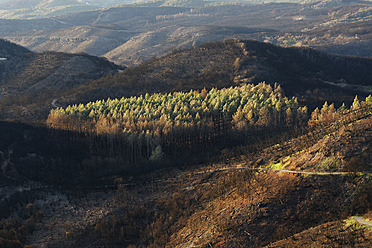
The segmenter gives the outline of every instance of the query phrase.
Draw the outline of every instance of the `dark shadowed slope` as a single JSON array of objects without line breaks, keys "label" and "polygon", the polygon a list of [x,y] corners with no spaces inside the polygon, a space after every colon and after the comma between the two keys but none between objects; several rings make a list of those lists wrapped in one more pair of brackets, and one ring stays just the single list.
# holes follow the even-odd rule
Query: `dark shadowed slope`
[{"label": "dark shadowed slope", "polygon": [[11,72],[17,65],[21,64],[23,60],[25,60],[27,54],[32,53],[27,49],[25,48],[1,39],[0,40],[0,82],[4,81],[4,78],[8,76]]},{"label": "dark shadowed slope", "polygon": [[[0,57],[3,57],[0,63],[1,69],[1,79],[0,83],[1,87],[0,95],[1,107],[1,118],[29,118],[37,119],[39,114],[44,111],[48,112],[51,107],[51,102],[55,94],[60,94],[84,83],[88,80],[93,80],[105,76],[109,73],[116,73],[119,67],[104,59],[84,54],[70,54],[51,52],[39,53],[32,53],[26,49],[4,41],[0,39]],[[37,113],[33,112],[33,109],[37,109]]]}]

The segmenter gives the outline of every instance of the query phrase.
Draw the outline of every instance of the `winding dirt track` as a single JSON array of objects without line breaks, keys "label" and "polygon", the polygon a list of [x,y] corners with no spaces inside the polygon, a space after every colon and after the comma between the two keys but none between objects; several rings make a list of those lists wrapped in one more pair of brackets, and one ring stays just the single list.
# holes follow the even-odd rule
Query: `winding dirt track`
[{"label": "winding dirt track", "polygon": [[280,172],[297,174],[312,175],[345,175],[362,173],[363,175],[367,175],[372,176],[372,173],[364,172],[323,172],[305,171],[285,170],[278,169],[264,168],[241,167],[240,167],[225,167],[227,168],[223,168],[201,172],[199,173],[212,172],[220,171],[233,170],[250,170],[263,171],[267,171]]},{"label": "winding dirt track", "polygon": [[367,221],[363,220],[363,217],[354,217],[353,219],[359,223],[364,225],[371,226],[372,228],[372,223]]}]

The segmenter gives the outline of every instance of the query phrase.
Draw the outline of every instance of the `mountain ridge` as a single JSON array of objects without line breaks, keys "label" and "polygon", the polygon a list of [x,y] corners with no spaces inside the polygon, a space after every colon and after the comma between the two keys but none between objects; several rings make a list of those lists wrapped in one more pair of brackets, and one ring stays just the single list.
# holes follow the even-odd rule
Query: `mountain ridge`
[{"label": "mountain ridge", "polygon": [[[217,42],[205,43],[195,48],[179,50],[160,58],[153,59],[136,67],[128,69],[120,74],[93,82],[88,85],[82,85],[76,92],[82,91],[86,93],[79,93],[84,103],[89,99],[89,88],[94,96],[94,88],[106,85],[106,89],[100,92],[102,98],[113,97],[121,97],[119,91],[124,96],[144,94],[148,92],[187,91],[191,89],[199,89],[215,87],[227,87],[244,83],[258,83],[264,81],[273,84],[277,82],[281,84],[286,93],[318,101],[318,104],[326,98],[333,101],[340,102],[339,95],[371,94],[367,89],[370,85],[368,74],[372,65],[372,60],[365,58],[355,58],[329,55],[312,49],[296,48],[284,48],[256,41],[228,40],[224,42]],[[347,82],[348,88],[343,89],[342,82]],[[360,84],[365,84],[364,89],[356,86]],[[110,94],[109,87],[116,94]],[[329,81],[334,84],[327,83]]]}]

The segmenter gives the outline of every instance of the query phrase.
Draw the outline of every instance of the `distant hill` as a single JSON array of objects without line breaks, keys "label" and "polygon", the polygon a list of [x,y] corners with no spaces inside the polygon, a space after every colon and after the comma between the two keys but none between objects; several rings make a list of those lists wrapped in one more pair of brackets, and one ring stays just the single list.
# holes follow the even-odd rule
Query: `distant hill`
[{"label": "distant hill", "polygon": [[[202,2],[209,3],[220,3],[222,4],[237,3],[254,4],[286,2],[296,3],[300,3],[319,2],[319,0],[232,0],[228,1],[216,0],[205,1],[201,0],[136,0],[12,0],[14,1],[6,0],[0,0],[0,9],[5,10],[10,10],[28,12],[25,10],[32,10],[39,9],[38,15],[37,13],[35,17],[39,17],[43,14],[43,9],[68,6],[82,6],[86,5],[86,11],[90,7],[92,8],[105,7],[135,3],[136,5],[151,6],[187,6],[189,7],[194,6],[198,3],[201,4]],[[328,0],[321,2],[329,2]],[[85,11],[82,8],[81,11]],[[206,4],[202,4],[203,6]]]},{"label": "distant hill", "polygon": [[[97,79],[110,73],[116,73],[119,67],[104,59],[84,54],[71,54],[51,52],[37,53],[33,53],[24,48],[0,39],[0,80],[0,85],[1,89],[0,94],[0,101],[1,107],[0,114],[2,118],[26,118],[30,115],[37,119],[37,115],[45,109],[46,112],[52,107],[51,103],[54,94],[60,94],[90,80]],[[34,107],[39,111],[34,117],[32,111]],[[39,102],[36,106],[34,102]]]},{"label": "distant hill", "polygon": [[40,18],[51,17],[60,15],[64,15],[72,13],[76,13],[100,9],[101,8],[121,4],[134,2],[137,0],[87,0],[21,0],[0,0],[0,13],[2,19],[21,19]]},{"label": "distant hill", "polygon": [[[129,6],[133,6],[154,7],[163,7],[167,6],[180,7],[203,7],[213,5],[226,5],[230,3],[228,2],[222,2],[218,3],[218,1],[192,0],[144,0],[146,1],[141,1],[130,4],[129,5]],[[254,3],[247,1],[243,1],[246,3],[252,4]]]},{"label": "distant hill", "polygon": [[[127,66],[134,66],[155,56],[163,56],[175,49],[195,47],[205,42],[212,41],[219,41],[231,38],[259,40],[287,47],[293,46],[312,47],[336,54],[368,57],[372,56],[371,41],[371,25],[372,7],[371,2],[359,1],[334,1],[337,5],[318,5],[322,2],[301,4],[295,3],[269,3],[253,5],[247,4],[238,4],[191,7],[183,4],[187,7],[173,7],[178,5],[172,3],[194,3],[198,5],[200,1],[159,1],[117,6],[108,8],[42,19],[18,20],[0,20],[0,36],[34,51],[83,52],[97,56],[103,56],[113,62]],[[172,5],[164,7],[154,7],[154,6]]]},{"label": "distant hill", "polygon": [[132,2],[136,0],[11,0],[0,0],[0,9],[11,9],[44,8],[48,8],[55,7],[64,6],[71,5],[69,6],[78,5],[89,5],[97,7],[103,7]]},{"label": "distant hill", "polygon": [[1,1],[0,2],[0,8],[5,9],[17,9],[38,8],[47,8],[60,6],[69,5],[79,4],[79,2],[75,0],[12,0],[14,1],[7,0],[3,0]]},{"label": "distant hill", "polygon": [[372,1],[368,0],[323,0],[321,1],[302,1],[305,3],[310,2],[314,2],[314,7],[319,8],[324,8],[335,7],[344,5],[361,4],[365,4]]},{"label": "distant hill", "polygon": [[158,6],[156,7],[165,6],[190,7],[196,7],[222,4],[220,5],[237,4],[248,4],[253,5],[258,4],[281,3],[298,3],[303,4],[308,3],[319,2],[319,0],[230,0],[226,1],[222,0],[210,0],[206,1],[202,0],[145,0],[143,1],[139,1],[133,4],[139,6]]},{"label": "distant hill", "polygon": [[19,19],[40,18],[61,15],[70,13],[87,11],[94,10],[99,8],[99,6],[86,4],[87,3],[74,0],[17,0],[15,1],[4,1],[0,2],[0,13],[2,18],[9,19]]}]

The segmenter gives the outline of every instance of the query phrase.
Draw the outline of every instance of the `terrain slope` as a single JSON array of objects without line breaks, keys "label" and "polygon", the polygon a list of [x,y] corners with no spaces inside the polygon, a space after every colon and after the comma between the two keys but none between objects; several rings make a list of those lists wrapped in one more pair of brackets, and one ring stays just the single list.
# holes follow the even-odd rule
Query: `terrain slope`
[{"label": "terrain slope", "polygon": [[[68,246],[79,247],[100,247],[104,246],[115,247],[131,246],[160,247],[188,247],[192,246],[207,247],[295,247],[302,245],[313,247],[325,246],[346,247],[369,247],[371,243],[371,232],[368,226],[358,224],[353,216],[362,216],[366,219],[370,218],[372,184],[371,177],[372,112],[370,107],[347,113],[337,121],[326,126],[321,126],[292,139],[265,148],[264,141],[258,144],[263,149],[253,149],[252,145],[243,149],[246,155],[230,157],[224,162],[199,165],[190,168],[171,168],[131,177],[117,175],[111,184],[107,183],[103,188],[88,185],[57,192],[41,185],[28,189],[34,194],[27,194],[34,208],[42,210],[45,216],[33,225],[33,231],[26,235],[25,244],[37,246],[64,247]],[[281,169],[314,172],[312,176],[282,171]],[[321,171],[327,171],[329,175],[316,175]],[[322,161],[327,161],[336,166],[328,166]],[[348,174],[339,175],[340,170]],[[265,167],[266,171],[258,170]]]},{"label": "terrain slope", "polygon": [[[104,59],[84,54],[70,54],[53,52],[33,53],[22,47],[0,40],[0,55],[3,59],[0,62],[1,71],[0,78],[0,84],[1,88],[0,95],[2,118],[30,118],[37,119],[41,112],[45,111],[49,111],[50,107],[55,107],[55,103],[51,105],[54,94],[64,92],[80,85],[90,80],[98,79],[110,73],[116,73],[119,67]],[[35,107],[40,112],[32,112]],[[37,100],[39,105],[34,105]]]}]

